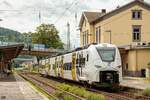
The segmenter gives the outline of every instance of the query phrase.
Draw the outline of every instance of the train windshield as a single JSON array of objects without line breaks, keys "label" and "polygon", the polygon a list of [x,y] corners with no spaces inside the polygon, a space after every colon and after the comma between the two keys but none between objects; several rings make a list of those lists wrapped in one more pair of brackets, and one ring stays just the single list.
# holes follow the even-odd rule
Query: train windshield
[{"label": "train windshield", "polygon": [[107,62],[111,62],[115,60],[115,48],[96,48],[100,57],[101,57],[102,61]]}]

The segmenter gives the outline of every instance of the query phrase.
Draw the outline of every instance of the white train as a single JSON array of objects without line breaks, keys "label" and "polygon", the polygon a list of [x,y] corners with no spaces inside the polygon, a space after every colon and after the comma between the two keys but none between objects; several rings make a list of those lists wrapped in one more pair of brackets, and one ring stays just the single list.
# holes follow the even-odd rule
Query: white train
[{"label": "white train", "polygon": [[47,74],[51,76],[58,77],[62,77],[62,78],[71,80],[78,81],[86,82],[90,84],[94,83],[103,84],[119,84],[122,79],[122,74],[121,59],[120,54],[118,49],[115,45],[103,43],[104,44],[93,44],[81,49],[82,48],[79,48],[69,53],[58,55],[58,56],[47,59],[42,60],[39,62],[43,65],[47,65],[42,72],[42,74]]}]

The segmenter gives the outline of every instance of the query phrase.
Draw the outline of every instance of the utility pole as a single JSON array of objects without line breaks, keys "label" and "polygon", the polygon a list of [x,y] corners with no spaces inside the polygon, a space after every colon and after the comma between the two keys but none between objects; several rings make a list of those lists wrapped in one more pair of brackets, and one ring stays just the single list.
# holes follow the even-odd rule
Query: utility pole
[{"label": "utility pole", "polygon": [[70,25],[68,21],[67,26],[67,49],[69,52],[70,48]]},{"label": "utility pole", "polygon": [[77,13],[75,13],[75,26],[77,29]]},{"label": "utility pole", "polygon": [[41,24],[41,11],[39,11],[39,24]]}]

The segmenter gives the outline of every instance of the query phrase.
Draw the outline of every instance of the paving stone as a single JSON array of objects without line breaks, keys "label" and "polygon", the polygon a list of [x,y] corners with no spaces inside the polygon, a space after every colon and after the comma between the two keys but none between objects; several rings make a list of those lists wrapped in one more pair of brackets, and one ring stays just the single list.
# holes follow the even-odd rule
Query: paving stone
[{"label": "paving stone", "polygon": [[2,79],[0,79],[0,100],[48,100],[48,98],[47,98],[40,93],[36,90],[26,81],[19,76],[17,75],[11,75],[8,77],[6,77]]},{"label": "paving stone", "polygon": [[145,82],[144,79],[140,78],[136,79],[131,77],[130,78],[126,78],[126,76],[121,83],[122,86],[125,86],[139,89],[143,89],[150,88],[150,82]]}]

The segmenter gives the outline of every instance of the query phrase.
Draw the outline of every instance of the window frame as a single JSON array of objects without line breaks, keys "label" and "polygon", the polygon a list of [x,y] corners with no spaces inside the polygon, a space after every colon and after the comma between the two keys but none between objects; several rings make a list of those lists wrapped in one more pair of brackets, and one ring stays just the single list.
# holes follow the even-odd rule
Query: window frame
[{"label": "window frame", "polygon": [[96,27],[95,32],[95,41],[96,43],[100,43],[101,41],[101,27],[99,26],[100,27]]},{"label": "window frame", "polygon": [[88,37],[89,39],[88,35],[89,36],[88,32],[90,31],[87,30],[81,33],[83,33],[83,46],[87,45],[89,42]]},{"label": "window frame", "polygon": [[[142,20],[142,10],[132,10],[132,20]],[[138,13],[137,14],[137,15],[135,14],[134,18],[133,16],[133,13]],[[140,17],[138,18],[138,14],[140,11]]]},{"label": "window frame", "polygon": [[[116,48],[111,47],[113,48],[97,48],[96,46],[96,49],[98,53],[98,54],[103,62],[114,62],[116,58]],[[114,56],[112,60],[108,60],[104,59],[99,51],[99,50],[108,51],[113,51],[114,52]]]},{"label": "window frame", "polygon": [[[135,42],[140,42],[141,40],[141,25],[132,25],[132,41]],[[138,33],[136,32],[134,32],[134,30],[135,28],[139,28],[139,38],[138,40],[137,38],[138,34],[137,36]],[[136,39],[133,38],[136,37]],[[135,34],[136,34],[136,35],[135,36]]]}]

